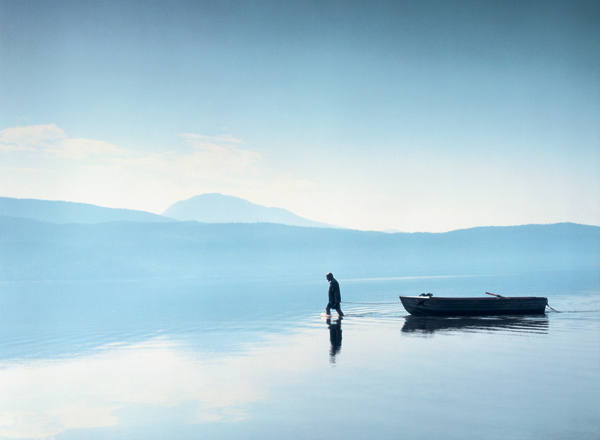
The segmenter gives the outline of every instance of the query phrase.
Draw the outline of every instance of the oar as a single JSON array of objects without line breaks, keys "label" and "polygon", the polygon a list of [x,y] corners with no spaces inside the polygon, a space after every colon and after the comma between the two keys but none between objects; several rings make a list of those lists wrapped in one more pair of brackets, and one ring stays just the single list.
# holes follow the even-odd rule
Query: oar
[{"label": "oar", "polygon": [[485,292],[486,294],[494,296],[500,298],[504,298],[503,296],[495,294],[489,292]]}]

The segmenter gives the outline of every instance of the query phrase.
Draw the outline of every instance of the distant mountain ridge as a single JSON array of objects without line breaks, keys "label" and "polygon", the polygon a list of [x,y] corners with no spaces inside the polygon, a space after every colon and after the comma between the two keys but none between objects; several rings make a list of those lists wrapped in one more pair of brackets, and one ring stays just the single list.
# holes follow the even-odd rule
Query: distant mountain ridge
[{"label": "distant mountain ridge", "polygon": [[103,207],[85,203],[62,201],[0,197],[0,216],[26,218],[45,222],[61,224],[72,223],[91,224],[115,221],[152,222],[198,221],[205,223],[274,223],[292,226],[331,228],[337,227],[325,223],[309,220],[296,215],[291,212],[281,208],[267,207],[255,204],[240,198],[215,193],[199,195],[187,200],[177,202],[169,207],[162,215],[137,210]]},{"label": "distant mountain ridge", "polygon": [[194,222],[109,222],[93,224],[54,224],[30,219],[0,216],[0,280],[114,280],[188,278],[204,279],[273,276],[288,280],[323,279],[323,273],[333,272],[340,278],[415,277],[438,275],[468,275],[570,270],[596,270],[600,260],[600,227],[573,224],[531,225],[508,227],[482,227],[442,233],[387,233],[328,228],[307,228],[268,223],[249,223],[210,224]]},{"label": "distant mountain ridge", "polygon": [[162,215],[171,218],[182,221],[188,221],[192,220],[207,223],[275,223],[293,226],[335,228],[335,226],[320,222],[309,220],[299,216],[285,209],[258,205],[240,198],[215,193],[198,195],[186,200],[177,202],[170,206]]},{"label": "distant mountain ridge", "polygon": [[175,220],[144,211],[102,207],[90,204],[73,202],[0,197],[0,216],[27,218],[52,223],[64,224],[69,223],[77,223],[90,224],[114,221],[157,222],[171,222]]}]

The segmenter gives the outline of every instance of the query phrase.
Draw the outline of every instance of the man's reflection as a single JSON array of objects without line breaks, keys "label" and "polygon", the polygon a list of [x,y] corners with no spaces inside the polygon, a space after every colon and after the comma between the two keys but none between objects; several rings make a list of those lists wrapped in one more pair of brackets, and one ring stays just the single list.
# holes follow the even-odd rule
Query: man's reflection
[{"label": "man's reflection", "polygon": [[330,333],[330,341],[331,345],[330,350],[330,363],[334,364],[336,362],[336,358],[337,353],[341,350],[342,338],[342,333],[341,324],[342,318],[340,317],[332,323],[330,318],[326,320]]}]

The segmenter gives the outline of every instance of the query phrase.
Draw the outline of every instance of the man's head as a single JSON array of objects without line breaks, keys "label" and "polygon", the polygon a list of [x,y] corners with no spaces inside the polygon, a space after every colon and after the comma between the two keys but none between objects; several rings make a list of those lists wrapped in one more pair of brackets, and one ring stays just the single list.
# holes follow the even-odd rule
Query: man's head
[{"label": "man's head", "polygon": [[329,281],[333,280],[333,278],[334,278],[332,273],[327,273],[326,275],[326,279]]}]

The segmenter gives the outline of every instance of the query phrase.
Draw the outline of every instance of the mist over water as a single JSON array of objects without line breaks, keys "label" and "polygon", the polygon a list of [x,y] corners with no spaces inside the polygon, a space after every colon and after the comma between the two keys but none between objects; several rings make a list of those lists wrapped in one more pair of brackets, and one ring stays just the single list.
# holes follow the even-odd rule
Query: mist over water
[{"label": "mist over water", "polygon": [[[285,438],[440,438],[473,439],[596,438],[600,432],[600,350],[600,292],[597,270],[582,271],[428,277],[340,278],[344,320],[322,318],[327,298],[327,282],[323,279],[289,283],[279,278],[258,281],[202,280],[3,282],[0,296],[0,438],[149,438],[263,438],[275,435]],[[399,303],[398,294],[418,294],[424,291],[439,296],[481,296],[485,290],[505,295],[547,295],[550,305],[562,313],[549,312],[543,316],[467,318],[424,318],[409,316]]]}]

